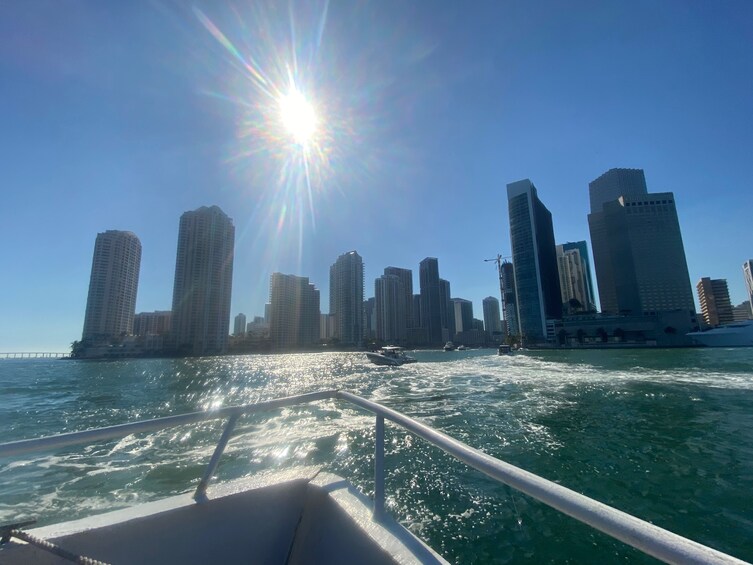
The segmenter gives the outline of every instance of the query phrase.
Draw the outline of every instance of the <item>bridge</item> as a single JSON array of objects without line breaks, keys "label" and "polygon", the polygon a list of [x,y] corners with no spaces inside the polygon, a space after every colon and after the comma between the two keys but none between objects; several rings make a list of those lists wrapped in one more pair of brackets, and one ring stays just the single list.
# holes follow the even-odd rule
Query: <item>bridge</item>
[{"label": "bridge", "polygon": [[30,359],[53,358],[67,358],[71,357],[71,353],[69,352],[0,352],[0,359]]}]

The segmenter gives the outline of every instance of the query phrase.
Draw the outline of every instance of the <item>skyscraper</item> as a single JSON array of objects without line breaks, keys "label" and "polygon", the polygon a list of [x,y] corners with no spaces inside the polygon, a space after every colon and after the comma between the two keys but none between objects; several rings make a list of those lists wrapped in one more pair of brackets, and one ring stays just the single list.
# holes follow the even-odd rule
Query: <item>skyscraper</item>
[{"label": "skyscraper", "polygon": [[584,241],[570,242],[562,244],[563,252],[568,252],[574,250],[578,250],[582,263],[582,267],[584,271],[584,278],[587,296],[587,302],[583,303],[585,308],[589,310],[596,311],[595,291],[593,279],[588,250],[588,243]]},{"label": "skyscraper", "polygon": [[455,324],[455,311],[451,296],[451,289],[449,281],[439,278],[440,300],[440,317],[442,329],[442,341],[445,342],[453,338],[456,331]]},{"label": "skyscraper", "polygon": [[354,345],[361,343],[363,336],[363,291],[364,287],[363,266],[363,261],[356,251],[351,251],[338,257],[337,261],[330,267],[330,314],[335,316],[335,336],[341,344]]},{"label": "skyscraper", "polygon": [[400,280],[402,285],[402,297],[400,301],[400,307],[403,311],[403,315],[405,319],[406,328],[414,327],[413,312],[413,289],[412,270],[390,266],[384,269],[384,274],[397,276]]},{"label": "skyscraper", "polygon": [[141,258],[141,245],[137,236],[131,232],[125,231],[109,230],[98,234],[95,243],[82,339],[86,340],[105,341],[124,334],[132,334]]},{"label": "skyscraper", "polygon": [[551,213],[539,200],[535,187],[529,179],[507,184],[507,189],[513,264],[519,328],[515,334],[520,335],[526,342],[544,342],[547,338],[547,320],[561,319],[562,315],[562,307]]},{"label": "skyscraper", "polygon": [[[612,260],[615,253],[611,246],[603,211],[605,203],[615,201],[622,196],[641,196],[647,194],[647,190],[644,172],[640,169],[611,169],[589,184],[590,210],[588,220],[602,312],[615,314],[619,313],[617,294],[617,282],[613,273]],[[622,259],[615,257],[615,262]]]},{"label": "skyscraper", "polygon": [[483,306],[484,324],[485,330],[491,334],[494,333],[498,333],[502,332],[502,329],[500,315],[500,304],[497,298],[491,296],[484,298],[482,302]]},{"label": "skyscraper", "polygon": [[693,313],[695,309],[673,192],[647,193],[643,171],[631,169],[612,169],[590,184],[591,208],[589,222],[602,312],[614,314],[653,314],[663,311],[682,310]]},{"label": "skyscraper", "polygon": [[748,301],[751,306],[751,314],[753,314],[753,259],[751,259],[746,261],[743,265],[743,271],[747,293],[748,295]]},{"label": "skyscraper", "polygon": [[310,346],[318,343],[320,335],[320,292],[309,281],[308,277],[302,277],[277,273],[273,273],[270,278],[270,336],[273,347],[277,349],[291,349]]},{"label": "skyscraper", "polygon": [[246,317],[244,313],[239,313],[234,319],[234,326],[233,335],[237,336],[241,336],[245,335],[247,329],[246,324]]},{"label": "skyscraper", "polygon": [[512,263],[505,261],[501,265],[501,282],[504,294],[504,325],[503,330],[508,335],[516,336],[519,335],[519,324],[517,312],[517,300],[515,290],[515,286],[514,269]]},{"label": "skyscraper", "polygon": [[733,311],[729,295],[727,281],[724,279],[711,279],[707,277],[703,277],[696,285],[702,316],[706,324],[713,327],[733,322],[734,320]]},{"label": "skyscraper", "polygon": [[435,258],[428,257],[420,262],[419,275],[420,273],[420,315],[422,327],[426,330],[427,339],[429,344],[437,346],[443,344],[442,337],[439,273],[438,268],[438,260]]},{"label": "skyscraper", "polygon": [[467,331],[474,329],[473,320],[473,309],[472,302],[468,300],[460,298],[452,298],[451,302],[453,306],[456,333]]},{"label": "skyscraper", "polygon": [[586,262],[582,256],[580,247],[571,247],[566,250],[564,244],[556,247],[563,311],[572,314],[594,310],[589,290]]},{"label": "skyscraper", "polygon": [[405,323],[405,313],[403,307],[404,291],[402,282],[398,276],[385,274],[375,280],[375,303],[377,338],[387,343],[404,343],[407,335],[407,327]]},{"label": "skyscraper", "polygon": [[193,355],[217,354],[225,352],[227,348],[230,318],[235,230],[231,219],[216,205],[183,213],[180,220],[172,306],[172,337],[176,350]]}]

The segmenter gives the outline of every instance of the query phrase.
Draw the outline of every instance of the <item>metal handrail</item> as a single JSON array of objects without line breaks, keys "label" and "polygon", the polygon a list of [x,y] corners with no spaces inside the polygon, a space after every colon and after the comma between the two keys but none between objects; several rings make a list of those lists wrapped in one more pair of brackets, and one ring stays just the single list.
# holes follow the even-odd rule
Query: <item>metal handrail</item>
[{"label": "metal handrail", "polygon": [[696,563],[741,564],[745,562],[654,525],[486,454],[401,413],[374,402],[344,391],[327,390],[246,405],[228,407],[208,412],[197,412],[35,439],[0,444],[0,458],[103,440],[123,437],[135,433],[159,430],[196,422],[228,418],[228,422],[216,447],[194,496],[198,503],[206,500],[205,492],[239,417],[246,414],[263,412],[298,404],[330,399],[343,400],[376,414],[374,515],[378,520],[384,513],[384,419],[389,420],[497,481],[508,485],[588,525],[645,553],[668,563],[685,564]]}]

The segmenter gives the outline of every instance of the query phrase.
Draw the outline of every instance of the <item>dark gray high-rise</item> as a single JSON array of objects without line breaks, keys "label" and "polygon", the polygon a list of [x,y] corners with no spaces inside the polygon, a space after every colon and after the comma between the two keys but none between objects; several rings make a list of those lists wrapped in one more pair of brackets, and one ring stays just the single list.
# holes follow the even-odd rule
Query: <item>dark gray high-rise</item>
[{"label": "dark gray high-rise", "polygon": [[439,282],[440,286],[440,316],[443,333],[442,339],[445,341],[452,339],[456,331],[455,324],[455,311],[451,296],[451,289],[449,281],[440,278]]},{"label": "dark gray high-rise", "polygon": [[427,338],[430,345],[438,346],[443,344],[442,337],[441,310],[440,301],[440,287],[438,265],[438,260],[435,258],[428,257],[420,262],[420,314],[422,327],[426,330]]},{"label": "dark gray high-rise", "polygon": [[512,263],[505,261],[501,264],[500,270],[501,282],[503,290],[504,308],[504,325],[503,330],[508,335],[517,336],[519,331],[519,324],[517,310],[517,301],[515,287],[514,269]]},{"label": "dark gray high-rise", "polygon": [[412,270],[390,266],[384,269],[384,274],[397,276],[400,280],[402,285],[401,296],[399,307],[402,311],[402,316],[405,321],[405,328],[415,327],[413,317],[413,289]]},{"label": "dark gray high-rise", "polygon": [[661,311],[683,310],[694,313],[695,307],[673,192],[648,193],[643,171],[638,169],[611,169],[589,184],[591,211],[588,217],[602,312],[613,314],[638,315],[644,314],[651,315]]},{"label": "dark gray high-rise", "polygon": [[516,334],[522,336],[525,342],[540,343],[547,340],[547,320],[556,320],[562,318],[562,307],[553,227],[551,214],[538,198],[537,191],[531,180],[525,179],[507,185],[512,254],[516,292],[519,328]]},{"label": "dark gray high-rise", "polygon": [[216,354],[226,352],[229,330],[234,250],[234,227],[231,219],[216,205],[183,213],[180,220],[172,308],[172,336],[176,350],[193,355]]}]

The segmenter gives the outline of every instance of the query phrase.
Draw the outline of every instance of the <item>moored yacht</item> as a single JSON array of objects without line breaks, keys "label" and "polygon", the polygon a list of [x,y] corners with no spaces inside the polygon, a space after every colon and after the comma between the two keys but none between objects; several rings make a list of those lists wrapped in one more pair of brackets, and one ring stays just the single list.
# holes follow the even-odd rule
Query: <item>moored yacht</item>
[{"label": "moored yacht", "polygon": [[705,331],[692,332],[687,334],[695,343],[701,345],[709,347],[753,347],[753,320],[743,321],[724,325]]}]

